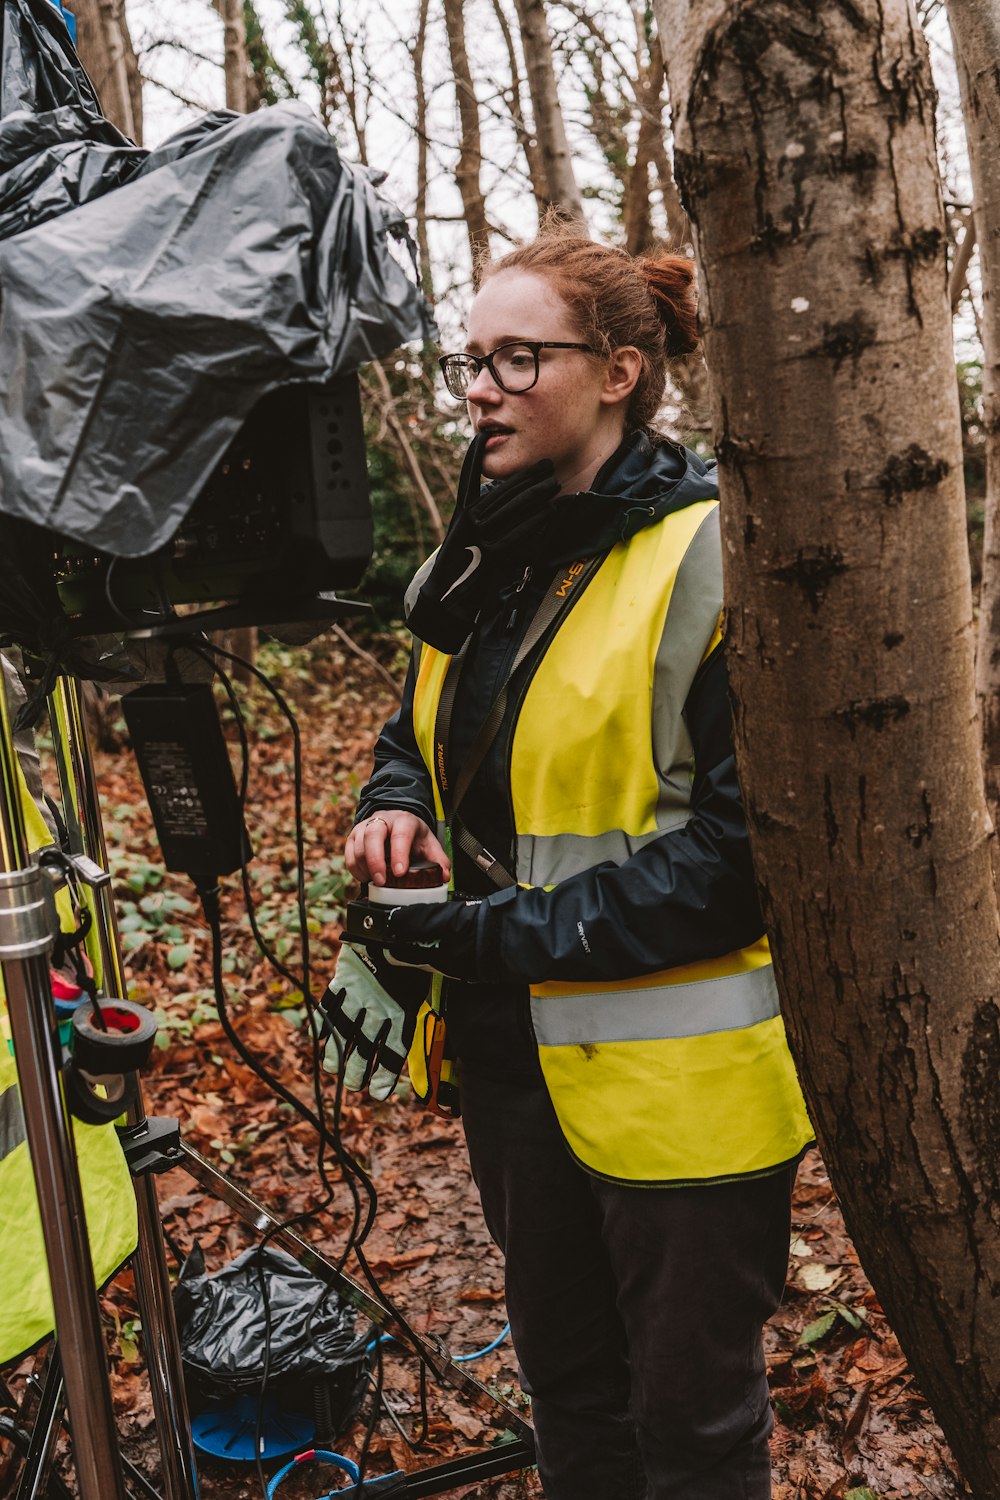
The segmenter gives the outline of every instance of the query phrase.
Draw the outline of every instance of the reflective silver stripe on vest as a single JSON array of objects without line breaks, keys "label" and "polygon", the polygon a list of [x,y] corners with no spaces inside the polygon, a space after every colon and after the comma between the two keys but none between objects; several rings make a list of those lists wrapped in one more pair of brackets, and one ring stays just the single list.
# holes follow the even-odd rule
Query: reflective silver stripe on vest
[{"label": "reflective silver stripe on vest", "polygon": [[613,830],[594,836],[576,834],[540,835],[519,835],[517,841],[517,880],[523,884],[535,886],[550,886],[604,862],[621,864],[640,848],[659,837],[669,828],[683,827],[692,816],[688,809],[677,813],[665,825],[642,835],[630,835],[621,830]]},{"label": "reflective silver stripe on vest", "polygon": [[662,832],[674,826],[690,805],[694,752],[683,715],[685,701],[714,634],[722,608],[722,560],[719,509],[716,505],[704,518],[681,561],[672,590],[655,663],[652,720],[652,750],[661,783],[655,822]]},{"label": "reflective silver stripe on vest", "polygon": [[727,977],[672,985],[594,993],[581,986],[581,993],[531,997],[531,1014],[539,1045],[589,1045],[610,1042],[679,1038],[747,1028],[779,1015],[779,1004],[772,964]]},{"label": "reflective silver stripe on vest", "polygon": [[0,1160],[9,1155],[26,1140],[23,1113],[17,1084],[12,1084],[0,1094]]}]

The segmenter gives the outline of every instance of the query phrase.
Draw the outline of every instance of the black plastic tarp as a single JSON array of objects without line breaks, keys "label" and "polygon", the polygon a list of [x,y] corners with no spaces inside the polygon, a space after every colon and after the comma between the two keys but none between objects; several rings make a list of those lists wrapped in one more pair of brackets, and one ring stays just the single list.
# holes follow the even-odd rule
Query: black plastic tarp
[{"label": "black plastic tarp", "polygon": [[343,161],[329,135],[303,105],[279,105],[245,116],[222,112],[206,115],[151,152],[136,148],[103,118],[58,12],[45,0],[2,0],[4,21],[0,75],[0,511],[120,556],[145,556],[170,538],[257,398],[280,383],[327,378],[435,331],[427,304],[390,249],[390,239],[408,244],[404,222],[368,170]]},{"label": "black plastic tarp", "polygon": [[[346,1407],[350,1405],[370,1363],[365,1349],[370,1335],[367,1323],[356,1331],[354,1310],[340,1302],[336,1294],[286,1253],[269,1246],[262,1251],[250,1248],[213,1275],[206,1274],[202,1252],[197,1246],[184,1264],[173,1295],[183,1362],[196,1399],[217,1399],[255,1389],[261,1380],[267,1343],[268,1385],[276,1395],[320,1381],[338,1384]],[[266,1287],[270,1334],[267,1339],[261,1273]]]}]

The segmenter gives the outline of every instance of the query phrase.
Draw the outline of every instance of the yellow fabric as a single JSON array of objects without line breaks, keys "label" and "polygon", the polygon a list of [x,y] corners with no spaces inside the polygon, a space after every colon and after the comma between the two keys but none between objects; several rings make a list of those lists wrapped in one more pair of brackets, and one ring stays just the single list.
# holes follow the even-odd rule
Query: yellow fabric
[{"label": "yellow fabric", "polygon": [[[600,836],[616,829],[634,837],[657,832],[663,774],[685,771],[682,748],[676,767],[655,765],[652,713],[667,714],[660,731],[668,745],[696,669],[722,641],[718,574],[689,573],[677,609],[668,612],[685,556],[717,501],[690,505],[612,549],[560,627],[527,686],[512,740],[511,793],[517,837]],[[633,1041],[539,1045],[541,1066],[559,1123],[574,1154],[591,1171],[627,1182],[650,1183],[703,1181],[764,1173],[794,1158],[813,1137],[780,1018],[684,1037],[649,1036]],[[533,1012],[550,996],[607,997],[607,1004],[625,1008],[634,992],[758,972],[771,964],[766,937],[741,952],[633,979],[601,983],[548,983],[531,987]],[[449,658],[424,647],[416,684],[413,713],[417,744],[433,778],[435,717]]]},{"label": "yellow fabric", "polygon": [[[556,835],[566,832],[590,836],[618,828],[633,836],[655,831],[659,784],[650,749],[650,710],[655,662],[678,570],[688,545],[717,503],[712,501],[693,504],[613,548],[557,633],[533,677],[514,734],[510,771],[517,834]],[[709,623],[699,660],[717,626],[717,613]],[[588,734],[588,725],[600,724],[600,734]]]},{"label": "yellow fabric", "polygon": [[[44,1242],[27,1142],[23,1142],[0,1159],[0,1366],[8,1363],[52,1333],[54,1320]],[[130,1175],[114,1125],[88,1126],[74,1120],[72,1124],[96,1281],[101,1286],[134,1251],[137,1241],[137,1209]],[[20,769],[16,766],[27,840],[33,851],[52,842],[49,830],[29,793]],[[17,1085],[17,1065],[11,1053],[2,975],[0,971],[0,1096]],[[61,925],[68,931],[76,926],[68,893],[64,888],[55,897]]]},{"label": "yellow fabric", "polygon": [[[27,1143],[22,1143],[0,1161],[0,1366],[8,1363],[52,1333],[54,1320],[43,1236]],[[73,1130],[84,1200],[96,1283],[101,1286],[134,1251],[137,1240],[137,1215],[134,1191],[118,1138],[112,1125],[89,1126],[73,1120]],[[16,1068],[5,1046],[0,1049],[0,1094],[16,1082]]]},{"label": "yellow fabric", "polygon": [[[543,1073],[569,1147],[583,1164],[605,1175],[649,1183],[699,1181],[762,1173],[793,1157],[813,1136],[790,1060],[782,1020],[778,1017],[742,1030],[688,1038],[606,1043],[591,1047],[540,1047],[539,1054]],[[658,1103],[669,1100],[669,1115],[665,1116]]]},{"label": "yellow fabric", "polygon": [[424,644],[422,648],[415,687],[413,719],[416,742],[421,755],[431,772],[436,818],[443,821],[444,815],[437,778],[434,772],[435,763],[443,759],[443,752],[434,744],[434,735],[437,707],[452,657]]},{"label": "yellow fabric", "polygon": [[[628,981],[629,990],[660,988],[664,985],[677,985],[725,977],[766,967],[772,962],[766,935],[756,943],[735,953],[633,978]],[[579,994],[581,988],[580,983],[548,982],[530,987],[532,994],[539,997]],[[590,982],[585,987],[588,994],[617,993],[622,990],[622,981]]]}]

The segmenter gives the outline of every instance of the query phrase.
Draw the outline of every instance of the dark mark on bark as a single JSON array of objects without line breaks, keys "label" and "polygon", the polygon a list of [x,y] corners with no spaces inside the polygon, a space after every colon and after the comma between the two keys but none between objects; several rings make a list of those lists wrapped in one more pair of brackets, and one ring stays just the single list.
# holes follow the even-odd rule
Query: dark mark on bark
[{"label": "dark mark on bark", "polygon": [[831,176],[845,176],[857,178],[854,187],[859,191],[867,191],[872,178],[881,164],[878,157],[874,152],[861,149],[853,152],[829,155],[826,168]]},{"label": "dark mark on bark", "polygon": [[933,823],[930,799],[925,788],[921,794],[923,813],[922,820],[911,824],[906,828],[907,836],[914,847],[920,848],[925,839],[931,838],[933,831]]},{"label": "dark mark on bark", "polygon": [[891,508],[901,505],[905,495],[938,486],[950,471],[950,464],[942,458],[934,459],[916,444],[912,444],[904,453],[891,456],[879,477],[879,483],[886,505]]},{"label": "dark mark on bark", "polygon": [[749,248],[753,253],[772,252],[797,241],[806,226],[796,218],[782,224],[775,223],[768,213],[762,225],[758,227],[750,237]]},{"label": "dark mark on bark", "polygon": [[812,349],[811,353],[822,352],[834,360],[836,370],[847,358],[856,361],[865,350],[875,344],[877,336],[875,326],[865,321],[859,313],[855,313],[851,319],[838,323],[824,323],[822,339],[818,349]]},{"label": "dark mark on bark", "polygon": [[757,529],[754,516],[748,512],[745,517],[744,532],[744,540],[747,546],[751,546],[755,542],[757,535]]},{"label": "dark mark on bark", "polygon": [[883,637],[883,643],[887,649],[891,650],[903,642],[905,638],[904,634],[900,632],[887,632]]},{"label": "dark mark on bark", "polygon": [[829,775],[824,775],[824,789],[823,796],[824,816],[826,827],[828,855],[832,856],[836,845],[839,840],[839,828],[833,807],[832,784]]},{"label": "dark mark on bark", "polygon": [[767,650],[767,643],[758,620],[757,625],[757,642],[756,642],[758,662],[762,670],[772,669],[775,665],[775,657]]},{"label": "dark mark on bark", "polygon": [[771,570],[772,577],[781,582],[798,585],[806,596],[814,613],[818,612],[820,605],[825,599],[829,586],[833,579],[846,572],[848,568],[839,549],[824,544],[813,549],[800,549],[795,562]]},{"label": "dark mark on bark", "polygon": [[844,708],[835,711],[833,717],[848,729],[853,739],[860,726],[880,732],[888,725],[902,720],[910,711],[909,701],[900,695],[890,695],[886,697],[852,701]]}]

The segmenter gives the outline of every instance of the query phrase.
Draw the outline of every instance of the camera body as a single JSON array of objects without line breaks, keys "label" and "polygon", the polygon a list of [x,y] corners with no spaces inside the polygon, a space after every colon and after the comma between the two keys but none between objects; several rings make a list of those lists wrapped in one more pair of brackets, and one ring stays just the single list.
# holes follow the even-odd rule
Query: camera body
[{"label": "camera body", "polygon": [[267,393],[255,406],[167,545],[143,557],[113,557],[68,539],[56,540],[55,579],[59,602],[75,636],[121,630],[123,622],[139,626],[168,615],[174,606],[224,603],[237,610],[246,624],[299,619],[298,604],[330,590],[356,587],[371,557],[373,535],[358,377],[349,373],[322,384],[288,384]]}]

